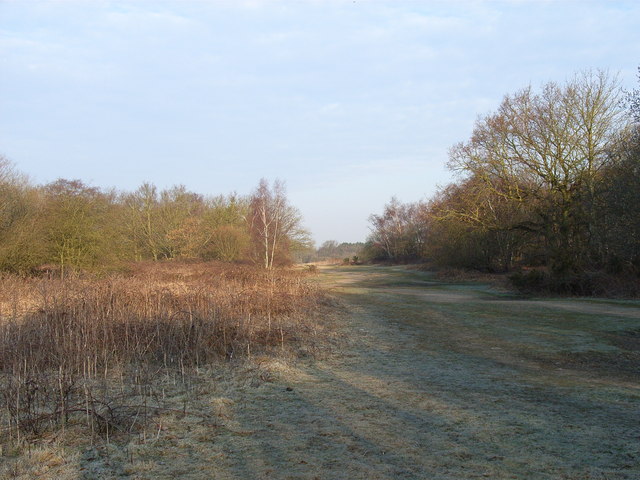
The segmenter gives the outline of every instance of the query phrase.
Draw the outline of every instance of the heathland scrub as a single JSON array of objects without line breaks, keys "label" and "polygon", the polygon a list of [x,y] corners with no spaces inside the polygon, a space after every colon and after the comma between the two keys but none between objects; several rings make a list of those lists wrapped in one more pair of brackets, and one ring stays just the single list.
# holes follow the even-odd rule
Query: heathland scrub
[{"label": "heathland scrub", "polygon": [[[337,304],[334,322],[340,338],[328,354],[305,360],[254,359],[241,369],[201,373],[190,387],[187,399],[176,397],[176,409],[159,413],[152,433],[145,438],[82,449],[31,453],[42,469],[42,457],[51,458],[51,468],[41,474],[59,478],[216,479],[550,479],[640,479],[640,302],[581,299],[528,299],[475,284],[442,284],[429,274],[395,267],[322,267],[316,280],[330,290]],[[35,467],[26,459],[12,466],[15,477],[27,478]]]}]

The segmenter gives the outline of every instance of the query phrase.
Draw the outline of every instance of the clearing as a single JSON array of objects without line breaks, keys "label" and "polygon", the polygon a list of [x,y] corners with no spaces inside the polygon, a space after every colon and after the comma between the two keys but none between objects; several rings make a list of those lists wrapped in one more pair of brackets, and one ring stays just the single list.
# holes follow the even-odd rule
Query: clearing
[{"label": "clearing", "polygon": [[342,337],[333,352],[314,360],[289,362],[269,360],[246,367],[240,376],[228,373],[206,374],[193,387],[187,410],[205,412],[207,416],[166,414],[157,420],[157,435],[125,444],[90,448],[74,455],[38,452],[52,463],[47,473],[58,478],[221,479],[525,479],[639,479],[640,475],[640,302],[586,299],[526,299],[479,284],[440,284],[431,274],[392,267],[323,267],[317,278],[339,300],[341,313],[334,321]]}]

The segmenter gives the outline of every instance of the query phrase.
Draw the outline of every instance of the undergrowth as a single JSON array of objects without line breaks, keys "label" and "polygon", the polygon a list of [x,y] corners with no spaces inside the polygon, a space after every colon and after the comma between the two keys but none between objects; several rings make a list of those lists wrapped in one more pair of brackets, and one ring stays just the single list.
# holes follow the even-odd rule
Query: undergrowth
[{"label": "undergrowth", "polygon": [[163,381],[178,384],[188,391],[191,371],[221,361],[232,361],[262,354],[311,353],[323,330],[315,313],[323,297],[317,286],[305,280],[304,273],[287,270],[268,271],[247,266],[211,263],[143,263],[132,265],[128,272],[102,276],[79,274],[62,279],[49,276],[37,278],[6,275],[0,279],[0,435],[0,444],[18,445],[71,426],[84,428],[94,438],[140,431],[146,425],[146,419],[165,408]]}]

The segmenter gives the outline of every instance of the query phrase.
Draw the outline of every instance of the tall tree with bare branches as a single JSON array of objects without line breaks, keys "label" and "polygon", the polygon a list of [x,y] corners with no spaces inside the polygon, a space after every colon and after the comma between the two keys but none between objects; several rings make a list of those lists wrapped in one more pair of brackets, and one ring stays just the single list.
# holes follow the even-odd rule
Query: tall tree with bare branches
[{"label": "tall tree with bare branches", "polygon": [[308,242],[308,234],[302,227],[301,223],[302,219],[299,211],[288,203],[285,186],[280,180],[276,180],[271,187],[265,178],[262,178],[250,198],[249,215],[247,220],[253,243],[254,260],[268,269],[272,269],[275,261],[287,261],[291,248],[299,244]]},{"label": "tall tree with bare branches", "polygon": [[455,146],[450,152],[450,167],[481,180],[493,193],[523,205],[536,205],[537,225],[528,225],[538,229],[547,241],[550,261],[555,271],[560,272],[577,269],[583,261],[591,232],[593,213],[590,208],[598,176],[611,161],[611,153],[619,142],[627,118],[621,106],[621,91],[617,79],[601,71],[589,71],[577,75],[564,85],[548,82],[538,94],[531,87],[505,97],[497,112],[478,120],[470,140]]}]

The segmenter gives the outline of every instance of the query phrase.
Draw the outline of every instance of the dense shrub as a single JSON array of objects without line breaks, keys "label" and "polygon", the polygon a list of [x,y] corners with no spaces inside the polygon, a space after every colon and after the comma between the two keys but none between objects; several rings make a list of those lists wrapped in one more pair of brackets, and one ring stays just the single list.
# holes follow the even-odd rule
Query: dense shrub
[{"label": "dense shrub", "polygon": [[92,429],[96,422],[118,423],[105,417],[114,413],[112,386],[115,382],[136,384],[140,372],[184,373],[193,368],[211,364],[215,361],[249,357],[258,353],[311,351],[321,329],[316,312],[322,295],[315,285],[305,281],[303,272],[261,269],[249,266],[224,264],[219,262],[199,263],[150,262],[130,265],[129,272],[99,276],[88,274],[67,275],[64,279],[54,274],[41,277],[22,277],[5,274],[0,280],[0,428],[16,437],[23,433],[38,434],[44,429],[63,423],[82,412]]}]

